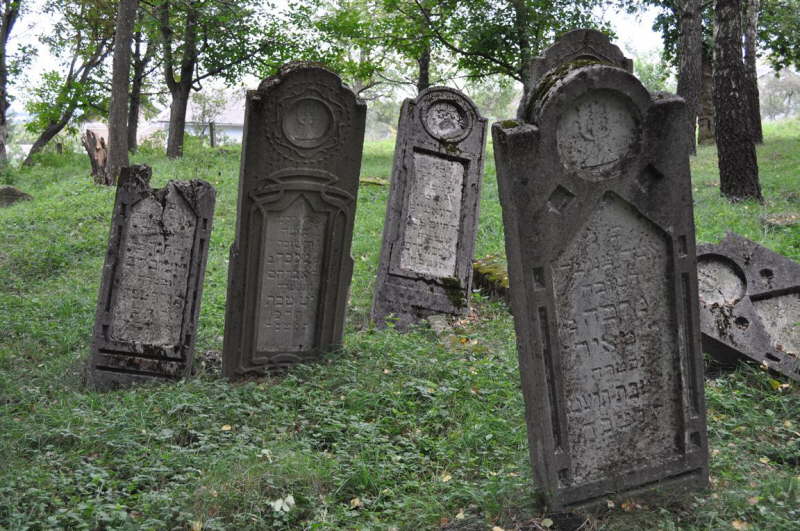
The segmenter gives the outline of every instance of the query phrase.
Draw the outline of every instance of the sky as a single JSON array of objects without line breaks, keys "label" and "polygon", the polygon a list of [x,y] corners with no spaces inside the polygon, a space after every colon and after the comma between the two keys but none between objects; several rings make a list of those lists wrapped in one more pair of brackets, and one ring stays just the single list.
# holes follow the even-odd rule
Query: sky
[{"label": "sky", "polygon": [[[24,113],[24,88],[37,84],[42,73],[59,67],[57,58],[53,57],[46,48],[39,43],[38,36],[52,28],[52,19],[37,12],[42,0],[33,0],[30,12],[22,16],[15,26],[11,39],[12,46],[31,44],[38,48],[38,55],[24,74],[23,78],[18,80],[10,91],[15,98],[11,106],[11,113]],[[660,50],[661,46],[660,34],[653,32],[652,27],[657,11],[651,9],[640,15],[628,15],[609,8],[603,14],[611,23],[619,37],[614,43],[622,48],[626,55],[632,56]]]}]

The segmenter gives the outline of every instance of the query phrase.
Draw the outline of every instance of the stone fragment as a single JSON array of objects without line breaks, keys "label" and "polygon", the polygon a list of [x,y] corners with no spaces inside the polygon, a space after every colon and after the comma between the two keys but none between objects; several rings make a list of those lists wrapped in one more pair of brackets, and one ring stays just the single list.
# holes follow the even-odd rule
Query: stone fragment
[{"label": "stone fragment", "polygon": [[248,92],[240,177],[236,237],[231,249],[223,358],[223,374],[230,377],[286,367],[316,358],[341,344],[353,260],[350,255],[365,123],[366,105],[331,71],[311,63],[294,63],[284,66],[278,75],[264,80],[257,90]]},{"label": "stone fragment", "polygon": [[[591,58],[552,66],[535,91],[523,123],[503,122],[493,125],[494,149],[505,231],[512,311],[514,316],[532,462],[537,485],[552,510],[559,511],[606,501],[608,496],[657,487],[704,487],[708,480],[708,450],[699,327],[694,232],[685,103],[676,96],[653,97],[628,70],[604,61],[592,62]],[[578,49],[586,39],[585,32],[567,34],[555,49]],[[606,38],[595,31],[593,40],[611,48]]]},{"label": "stone fragment", "polygon": [[496,255],[489,255],[473,261],[473,287],[480,290],[485,295],[492,298],[509,302],[509,281],[506,262],[504,258]]},{"label": "stone fragment", "polygon": [[730,365],[739,359],[748,359],[764,365],[796,381],[800,381],[800,264],[776,253],[748,239],[729,232],[719,244],[700,245],[697,249],[701,329],[704,350],[724,364]]},{"label": "stone fragment", "polygon": [[27,201],[34,199],[28,194],[23,192],[12,186],[2,185],[0,188],[0,207],[6,207],[20,201]]},{"label": "stone fragment", "polygon": [[109,389],[144,381],[178,379],[189,375],[192,367],[195,339],[215,203],[215,189],[204,181],[171,181],[162,189],[150,189],[151,169],[145,165],[122,168],[117,190],[108,247],[98,298],[89,371],[90,384],[99,389]]},{"label": "stone fragment", "polygon": [[467,311],[471,284],[471,264],[477,224],[486,124],[473,103],[459,91],[444,87],[431,87],[421,92],[417,99],[406,99],[401,110],[390,191],[384,227],[383,242],[371,316],[379,326],[384,326],[389,316],[400,330],[429,315],[438,313],[463,314]]}]

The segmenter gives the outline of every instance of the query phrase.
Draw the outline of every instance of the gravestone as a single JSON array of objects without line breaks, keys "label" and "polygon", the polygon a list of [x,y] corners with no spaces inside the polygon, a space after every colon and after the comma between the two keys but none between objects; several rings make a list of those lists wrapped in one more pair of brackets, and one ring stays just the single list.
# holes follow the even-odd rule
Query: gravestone
[{"label": "gravestone", "polygon": [[98,298],[90,364],[90,381],[95,388],[106,389],[143,381],[177,379],[189,375],[192,367],[195,339],[215,203],[215,189],[204,181],[170,181],[164,188],[155,190],[148,186],[152,171],[146,165],[122,168],[117,189],[109,241]]},{"label": "gravestone", "polygon": [[473,103],[459,91],[444,87],[432,87],[422,91],[416,99],[406,99],[401,109],[391,184],[384,226],[382,249],[371,316],[380,327],[391,314],[398,328],[403,329],[429,315],[441,313],[462,314],[467,311],[471,282],[471,265],[478,215],[486,124]]},{"label": "gravestone", "polygon": [[[528,64],[528,75],[532,86],[536,87],[539,83],[548,73],[557,68],[562,68],[569,63],[578,62],[600,62],[621,68],[629,72],[633,72],[633,61],[625,56],[618,47],[610,45],[607,35],[597,31],[585,29],[577,29],[566,33],[543,52],[542,56],[538,57]],[[526,117],[525,112],[531,101],[537,97],[536,89],[525,93],[518,110],[518,119],[525,121]]]},{"label": "gravestone", "polygon": [[5,207],[10,206],[20,201],[28,201],[34,199],[28,194],[23,192],[12,186],[2,185],[0,188],[0,207]]},{"label": "gravestone", "polygon": [[702,362],[699,331],[695,248],[685,103],[675,96],[653,97],[628,70],[610,64],[585,60],[556,67],[542,80],[524,122],[502,122],[493,124],[494,149],[505,231],[512,311],[514,316],[531,454],[537,484],[552,510],[565,510],[604,501],[608,496],[664,486],[703,487],[709,481]]},{"label": "gravestone", "polygon": [[800,264],[776,253],[748,239],[730,232],[720,243],[701,245],[697,249],[701,330],[704,350],[724,364],[732,364],[738,359],[749,359],[800,382]]},{"label": "gravestone", "polygon": [[312,360],[341,343],[346,306],[353,265],[350,254],[367,106],[331,71],[311,63],[294,63],[284,66],[278,75],[264,80],[257,90],[248,92],[240,178],[236,237],[231,249],[223,358],[223,371],[229,377],[287,367],[299,362]]}]

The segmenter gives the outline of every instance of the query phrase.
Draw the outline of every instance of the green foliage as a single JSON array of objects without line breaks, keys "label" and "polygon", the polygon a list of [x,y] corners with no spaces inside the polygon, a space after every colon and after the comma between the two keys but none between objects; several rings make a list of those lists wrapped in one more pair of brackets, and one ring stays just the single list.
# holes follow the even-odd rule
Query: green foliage
[{"label": "green foliage", "polygon": [[789,66],[800,68],[800,42],[797,41],[800,34],[800,0],[762,0],[761,5],[759,27],[759,36],[762,46],[768,50],[767,56],[774,69],[780,70]]},{"label": "green foliage", "polygon": [[654,92],[660,91],[675,92],[676,88],[674,80],[672,67],[666,61],[663,57],[656,53],[649,53],[647,54],[638,54],[634,59],[634,73],[636,76],[649,91]]},{"label": "green foliage", "polygon": [[[352,253],[355,262],[344,347],[321,363],[296,368],[285,375],[230,384],[219,375],[227,279],[228,250],[234,235],[239,149],[206,149],[191,138],[181,161],[168,160],[157,150],[142,149],[132,162],[152,164],[156,187],[171,179],[203,178],[217,187],[218,196],[198,333],[197,377],[187,381],[100,394],[84,388],[80,369],[87,356],[114,195],[113,189],[91,185],[86,155],[63,155],[59,168],[43,165],[15,172],[16,184],[36,199],[0,210],[0,496],[0,527],[11,529],[372,529],[435,529],[444,524],[506,529],[535,528],[544,516],[533,495],[512,320],[505,306],[474,293],[470,317],[456,323],[451,338],[442,341],[423,325],[407,334],[372,328],[368,318],[378,259],[388,187],[364,185],[360,188]],[[749,522],[751,529],[792,529],[797,523],[800,491],[800,388],[779,378],[745,366],[707,381],[712,491],[680,494],[675,498],[641,498],[591,513],[587,529],[729,529],[733,521]],[[799,212],[796,177],[800,162],[800,121],[766,125],[766,143],[758,148],[766,204],[731,204],[719,197],[714,148],[701,147],[693,164],[698,240],[716,241],[730,228],[796,260],[800,260],[798,228],[764,228],[759,219],[766,212]],[[504,255],[503,233],[492,152],[488,146],[476,255]],[[367,143],[361,175],[384,178],[390,175],[394,142]]]}]

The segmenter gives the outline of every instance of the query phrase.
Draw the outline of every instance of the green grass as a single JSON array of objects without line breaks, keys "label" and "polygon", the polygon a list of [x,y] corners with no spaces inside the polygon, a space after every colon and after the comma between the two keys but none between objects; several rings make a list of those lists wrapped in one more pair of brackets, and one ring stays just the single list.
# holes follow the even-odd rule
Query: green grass
[{"label": "green grass", "polygon": [[[368,316],[377,265],[388,186],[361,186],[352,254],[356,260],[344,347],[322,363],[300,367],[283,376],[231,384],[221,378],[212,353],[222,349],[228,248],[233,238],[238,174],[238,150],[203,150],[189,142],[185,159],[173,162],[154,152],[142,152],[133,161],[153,165],[155,186],[172,179],[202,178],[217,186],[218,198],[197,343],[199,374],[192,380],[102,394],[83,388],[80,371],[87,355],[114,191],[92,185],[85,155],[46,156],[41,165],[11,174],[15,183],[36,199],[0,211],[0,481],[0,528],[17,529],[273,529],[434,529],[444,525],[462,529],[531,528],[545,516],[533,496],[512,321],[505,306],[475,295],[472,315],[457,324],[454,341],[443,344],[424,327],[406,334],[372,329]],[[800,391],[760,370],[744,366],[707,383],[712,486],[708,492],[632,500],[587,515],[589,529],[731,529],[732,522],[746,522],[754,529],[794,529],[800,519]],[[800,122],[766,126],[767,142],[758,150],[766,204],[729,204],[719,198],[714,149],[701,148],[693,163],[698,241],[715,241],[731,229],[800,261],[799,228],[765,230],[759,218],[766,213],[799,213]],[[487,156],[476,255],[503,254],[503,233],[491,150]],[[361,176],[388,179],[391,170],[392,142],[366,144]]]}]

